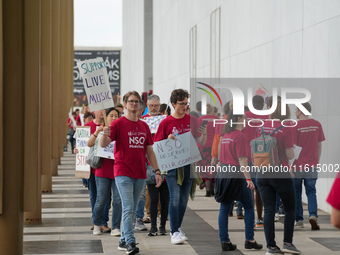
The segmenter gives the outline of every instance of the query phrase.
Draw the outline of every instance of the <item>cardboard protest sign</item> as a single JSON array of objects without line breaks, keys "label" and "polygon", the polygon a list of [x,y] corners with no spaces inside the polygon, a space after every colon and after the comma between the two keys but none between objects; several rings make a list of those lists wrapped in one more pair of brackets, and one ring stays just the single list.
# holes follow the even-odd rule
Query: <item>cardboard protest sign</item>
[{"label": "cardboard protest sign", "polygon": [[194,163],[202,159],[196,143],[190,131],[181,135],[177,136],[175,140],[167,139],[154,143],[153,147],[161,172],[167,171],[173,169],[193,163]]},{"label": "cardboard protest sign", "polygon": [[90,127],[77,127],[76,130],[76,147],[79,151],[80,152],[76,154],[76,164],[75,177],[78,178],[89,178],[91,172],[90,167],[87,163],[87,157],[90,150],[90,149],[87,145],[87,143],[91,135],[91,131]]},{"label": "cardboard protest sign", "polygon": [[165,115],[158,115],[160,116],[146,117],[142,120],[145,121],[149,126],[150,130],[152,134],[157,132],[160,122],[168,116]]},{"label": "cardboard protest sign", "polygon": [[83,80],[85,90],[88,100],[89,106],[91,111],[95,111],[109,108],[114,106],[108,78],[107,71],[105,63],[101,57],[99,58],[86,60],[84,61],[78,61],[77,65]]},{"label": "cardboard protest sign", "polygon": [[103,134],[103,132],[101,132],[99,133],[94,146],[95,146],[94,151],[94,155],[99,157],[111,159],[114,159],[114,151],[115,141],[112,141],[107,147],[103,148],[100,145],[100,139]]}]

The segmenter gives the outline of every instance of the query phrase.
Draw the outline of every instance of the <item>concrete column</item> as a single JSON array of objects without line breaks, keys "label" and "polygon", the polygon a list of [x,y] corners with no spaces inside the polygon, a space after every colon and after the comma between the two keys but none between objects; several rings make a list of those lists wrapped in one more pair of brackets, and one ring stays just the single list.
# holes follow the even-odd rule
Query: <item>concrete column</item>
[{"label": "concrete column", "polygon": [[52,192],[52,175],[51,162],[52,156],[51,152],[52,130],[52,93],[51,95],[52,87],[52,0],[43,0],[41,3],[41,85],[42,83],[41,90],[41,140],[40,144],[42,149],[41,152],[42,180],[42,192]]},{"label": "concrete column", "polygon": [[[3,164],[0,164],[0,216],[3,212]],[[3,99],[3,56],[4,55],[0,54],[0,100],[2,103]],[[3,52],[3,32],[2,21],[3,17],[2,8],[2,0],[0,0],[0,52]],[[1,106],[0,111],[0,144],[3,144],[3,109]],[[0,162],[3,162],[3,146],[0,146]]]},{"label": "concrete column", "polygon": [[59,89],[60,83],[59,79],[60,59],[60,0],[53,0],[52,3],[52,144],[52,175],[57,176],[58,174],[58,166],[60,163],[59,139],[59,124],[60,117],[59,113],[62,107],[60,107]]},{"label": "concrete column", "polygon": [[3,73],[3,84],[8,85],[3,87],[3,98],[2,102],[3,112],[3,125],[0,127],[3,131],[3,181],[3,211],[0,217],[0,228],[1,254],[19,255],[23,253],[23,195],[24,157],[24,104],[25,100],[24,93],[25,91],[24,80],[24,1],[23,0],[2,1],[3,39],[3,63],[6,63],[6,72]]}]

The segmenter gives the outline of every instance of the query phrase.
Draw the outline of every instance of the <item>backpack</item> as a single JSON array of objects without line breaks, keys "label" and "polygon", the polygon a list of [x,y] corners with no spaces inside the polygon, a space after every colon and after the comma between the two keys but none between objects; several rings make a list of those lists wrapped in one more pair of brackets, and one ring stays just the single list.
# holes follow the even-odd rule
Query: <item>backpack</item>
[{"label": "backpack", "polygon": [[253,165],[260,168],[260,167],[265,166],[267,167],[272,166],[277,166],[279,165],[282,158],[281,156],[279,159],[277,143],[277,139],[275,137],[271,136],[283,127],[284,126],[280,126],[270,133],[269,135],[265,133],[263,127],[261,127],[261,136],[252,140],[251,143],[251,149],[252,161]]}]

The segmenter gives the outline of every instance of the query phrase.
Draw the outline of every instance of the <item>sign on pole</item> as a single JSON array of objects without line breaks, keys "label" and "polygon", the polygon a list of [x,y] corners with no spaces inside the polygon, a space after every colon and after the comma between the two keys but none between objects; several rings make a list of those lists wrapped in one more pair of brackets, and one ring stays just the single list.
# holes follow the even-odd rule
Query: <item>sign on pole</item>
[{"label": "sign on pole", "polygon": [[79,151],[76,155],[76,164],[75,177],[78,178],[86,178],[88,179],[90,177],[91,169],[89,165],[87,163],[87,159],[90,148],[86,145],[91,135],[91,131],[90,127],[86,126],[84,127],[77,127],[76,130],[76,147]]},{"label": "sign on pole", "polygon": [[177,136],[175,140],[167,139],[154,143],[153,147],[157,160],[159,166],[161,171],[162,172],[170,170],[196,162],[202,159],[198,148],[196,143],[190,131],[181,135]]},{"label": "sign on pole", "polygon": [[109,108],[115,106],[113,101],[108,78],[107,71],[105,63],[101,57],[99,58],[86,60],[84,61],[78,61],[77,65],[83,80],[85,90],[87,95],[89,106],[91,111],[95,111]]}]

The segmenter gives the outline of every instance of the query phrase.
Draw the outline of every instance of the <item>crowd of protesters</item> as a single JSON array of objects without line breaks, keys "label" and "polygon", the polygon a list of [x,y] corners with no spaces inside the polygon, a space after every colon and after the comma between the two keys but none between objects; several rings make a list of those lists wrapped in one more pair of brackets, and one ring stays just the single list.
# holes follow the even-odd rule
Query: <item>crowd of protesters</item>
[{"label": "crowd of protesters", "polygon": [[[190,109],[189,101],[190,95],[185,89],[175,89],[170,96],[170,104],[163,104],[157,95],[150,95],[145,103],[136,91],[128,92],[123,99],[123,104],[117,103],[114,108],[106,109],[107,120],[110,126],[105,126],[102,111],[95,111],[93,115],[87,105],[82,116],[76,112],[72,113],[74,121],[70,118],[67,123],[70,129],[68,136],[73,152],[78,153],[74,145],[74,129],[82,124],[91,128],[91,135],[87,146],[92,147],[101,131],[100,146],[105,147],[115,140],[114,159],[103,159],[101,168],[91,169],[90,177],[84,185],[89,188],[93,224],[92,229],[95,236],[109,231],[112,236],[120,236],[118,249],[134,255],[139,252],[133,230],[147,230],[146,224],[151,223],[148,236],[164,235],[168,234],[166,223],[169,219],[171,244],[183,244],[188,238],[181,228],[189,197],[196,187],[206,190],[206,197],[213,196],[220,205],[218,221],[220,242],[223,251],[230,251],[238,248],[230,240],[228,230],[228,218],[233,215],[233,206],[237,204],[237,219],[244,219],[245,249],[262,249],[263,245],[256,242],[254,236],[254,228],[264,228],[267,250],[267,254],[301,253],[293,244],[294,228],[304,228],[302,197],[302,185],[304,185],[308,201],[309,222],[312,230],[319,230],[316,190],[317,171],[313,171],[319,163],[322,149],[322,143],[325,139],[321,124],[303,113],[298,107],[295,111],[296,125],[292,125],[290,109],[286,105],[286,114],[281,113],[281,97],[265,99],[259,95],[253,97],[253,107],[257,110],[270,109],[276,100],[277,108],[269,115],[255,115],[246,106],[244,115],[233,114],[233,99],[224,105],[222,115],[210,104],[205,105],[206,112],[202,115],[202,102],[197,102],[195,112]],[[197,144],[202,159],[195,163],[161,173],[153,148],[154,142],[170,139],[175,140],[177,136],[190,131]],[[255,170],[251,140],[266,135],[275,138],[280,166],[289,167],[291,171],[276,176],[271,173],[260,173]],[[337,178],[327,201],[333,206],[332,223],[339,228],[340,203],[336,195],[340,185]],[[284,239],[281,250],[275,240],[275,223],[280,217],[284,217]],[[237,172],[215,172],[203,171],[195,175],[195,166],[203,168],[207,166],[234,167]],[[149,126],[142,120],[160,115],[166,116],[160,123],[156,133],[151,134]],[[147,175],[150,171],[155,173],[155,183],[146,183]],[[303,106],[308,112],[312,112],[311,104],[304,102]],[[108,227],[110,203],[112,207],[111,228]],[[225,120],[225,124],[216,126],[214,120]],[[299,156],[295,157],[295,146],[301,148]],[[256,125],[263,123],[262,128]],[[253,121],[250,126],[248,120]],[[257,216],[255,220],[255,207]],[[243,167],[246,171],[240,171]]]}]

